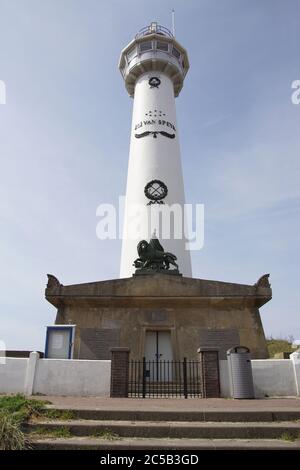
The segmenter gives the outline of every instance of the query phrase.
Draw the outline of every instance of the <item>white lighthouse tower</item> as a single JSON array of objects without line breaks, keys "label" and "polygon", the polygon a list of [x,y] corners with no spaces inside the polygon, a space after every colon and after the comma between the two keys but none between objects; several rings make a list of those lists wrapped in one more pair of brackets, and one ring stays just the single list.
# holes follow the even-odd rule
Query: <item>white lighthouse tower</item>
[{"label": "white lighthouse tower", "polygon": [[182,89],[185,76],[189,68],[187,52],[175,39],[170,31],[154,22],[149,26],[142,29],[130,43],[122,51],[119,63],[119,68],[124,79],[126,88],[130,96],[134,98],[125,207],[120,277],[130,277],[135,270],[133,263],[137,256],[137,244],[141,239],[149,240],[153,234],[160,240],[164,250],[176,254],[180,272],[187,277],[192,277],[190,253],[187,246],[187,235],[184,220],[184,207],[185,201],[178,128],[176,118],[175,99]]}]

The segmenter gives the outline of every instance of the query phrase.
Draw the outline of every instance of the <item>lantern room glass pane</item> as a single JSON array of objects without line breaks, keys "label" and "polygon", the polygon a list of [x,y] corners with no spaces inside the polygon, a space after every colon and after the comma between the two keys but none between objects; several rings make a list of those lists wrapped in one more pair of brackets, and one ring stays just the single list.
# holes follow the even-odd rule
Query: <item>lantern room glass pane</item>
[{"label": "lantern room glass pane", "polygon": [[180,53],[174,46],[172,49],[172,55],[178,59],[179,61],[180,57]]},{"label": "lantern room glass pane", "polygon": [[157,50],[165,51],[168,52],[168,46],[169,46],[167,42],[157,41]]},{"label": "lantern room glass pane", "polygon": [[152,43],[151,41],[147,41],[140,44],[140,51],[143,52],[149,50],[153,49],[152,48]]},{"label": "lantern room glass pane", "polygon": [[137,52],[136,47],[135,47],[131,49],[127,52],[127,58],[128,62],[130,62],[136,54]]}]

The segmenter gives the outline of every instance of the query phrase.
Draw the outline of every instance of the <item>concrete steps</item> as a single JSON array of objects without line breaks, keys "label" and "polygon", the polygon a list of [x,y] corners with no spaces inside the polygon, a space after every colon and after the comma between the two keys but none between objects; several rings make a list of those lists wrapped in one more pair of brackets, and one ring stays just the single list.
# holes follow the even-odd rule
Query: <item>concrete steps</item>
[{"label": "concrete steps", "polygon": [[152,450],[169,449],[241,449],[300,449],[300,408],[295,409],[259,411],[227,410],[192,411],[156,410],[84,409],[67,409],[48,407],[53,415],[62,416],[68,412],[71,419],[50,419],[43,417],[27,424],[24,430],[28,433],[36,449],[83,449],[106,450],[110,449],[121,450],[144,449]]},{"label": "concrete steps", "polygon": [[[48,405],[48,409],[58,413],[62,413],[71,411],[74,419],[96,420],[135,421],[157,421],[162,422],[166,421],[179,422],[183,421],[188,422],[203,422],[266,422],[291,421],[300,420],[300,400],[299,403],[299,408],[291,410],[270,410],[262,411],[224,410],[193,411],[157,410],[135,410],[105,409],[72,409],[56,408]],[[179,402],[178,407],[181,407]]]},{"label": "concrete steps", "polygon": [[150,450],[158,451],[163,450],[193,450],[195,451],[208,450],[300,450],[300,441],[296,442],[290,442],[282,440],[258,440],[254,439],[250,440],[234,439],[235,440],[225,439],[149,439],[137,438],[113,440],[107,440],[99,438],[88,437],[66,438],[47,438],[34,440],[34,448],[38,450],[131,450]]},{"label": "concrete steps", "polygon": [[59,421],[40,421],[36,423],[30,423],[27,428],[27,432],[38,432],[42,434],[56,434],[62,430],[73,436],[94,436],[103,434],[116,435],[120,437],[133,438],[161,438],[216,439],[279,439],[283,436],[289,436],[290,439],[300,439],[300,423],[291,422],[251,423],[246,423],[200,422],[157,422],[147,421],[141,422],[131,421],[79,420]]}]

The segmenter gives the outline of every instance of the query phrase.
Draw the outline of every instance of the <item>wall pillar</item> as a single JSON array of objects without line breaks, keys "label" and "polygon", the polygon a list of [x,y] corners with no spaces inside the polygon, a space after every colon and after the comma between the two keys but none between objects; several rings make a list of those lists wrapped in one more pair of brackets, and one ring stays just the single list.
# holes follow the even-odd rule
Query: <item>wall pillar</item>
[{"label": "wall pillar", "polygon": [[39,359],[39,353],[37,352],[31,352],[28,359],[25,379],[24,390],[25,395],[32,395],[33,393],[34,381],[36,368],[38,359]]},{"label": "wall pillar", "polygon": [[111,380],[110,397],[128,398],[129,367],[129,355],[130,351],[129,348],[119,347],[111,348]]},{"label": "wall pillar", "polygon": [[292,361],[294,373],[297,396],[300,396],[300,352],[298,351],[296,351],[290,355],[290,360]]},{"label": "wall pillar", "polygon": [[203,398],[220,398],[220,387],[219,368],[219,364],[218,351],[214,349],[200,348],[196,351],[199,353],[199,358],[201,370],[202,378],[202,390]]}]

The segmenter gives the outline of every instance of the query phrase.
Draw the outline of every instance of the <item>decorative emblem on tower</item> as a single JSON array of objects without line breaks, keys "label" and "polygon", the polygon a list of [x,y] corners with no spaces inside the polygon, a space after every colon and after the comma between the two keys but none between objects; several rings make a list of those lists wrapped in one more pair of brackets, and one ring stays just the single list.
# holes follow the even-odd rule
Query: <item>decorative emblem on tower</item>
[{"label": "decorative emblem on tower", "polygon": [[163,135],[163,136],[168,138],[173,139],[175,138],[175,134],[171,134],[164,131],[146,131],[140,134],[135,134],[136,139],[137,138],[142,138],[151,135],[154,137],[152,138],[157,138],[158,133],[159,134]]},{"label": "decorative emblem on tower", "polygon": [[150,78],[148,82],[150,86],[150,88],[159,88],[160,83],[161,85],[161,81],[158,77],[154,76]]},{"label": "decorative emblem on tower", "polygon": [[167,188],[166,184],[159,180],[152,180],[145,186],[144,191],[145,195],[150,201],[148,205],[157,203],[160,204],[164,204],[164,203],[163,199],[167,196],[168,192],[168,188]]}]

